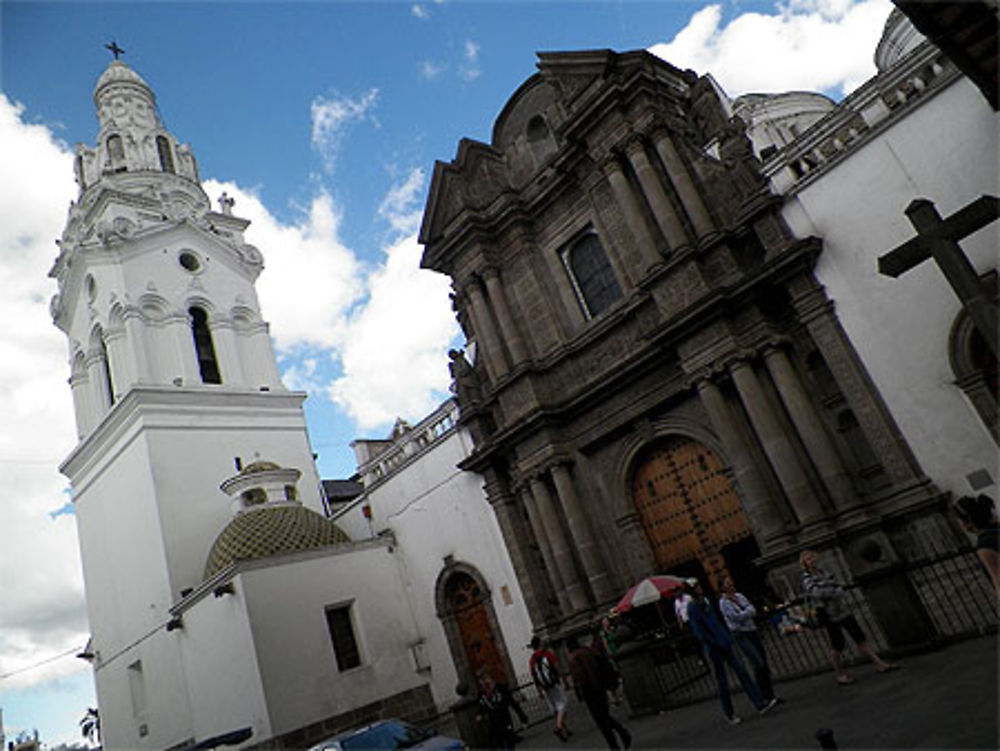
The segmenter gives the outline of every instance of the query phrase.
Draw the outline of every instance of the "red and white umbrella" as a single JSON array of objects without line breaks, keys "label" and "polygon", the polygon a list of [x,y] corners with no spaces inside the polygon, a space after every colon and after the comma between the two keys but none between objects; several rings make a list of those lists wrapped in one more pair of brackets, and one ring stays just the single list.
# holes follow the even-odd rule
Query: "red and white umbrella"
[{"label": "red and white umbrella", "polygon": [[627,611],[631,608],[656,602],[665,597],[673,596],[682,590],[686,584],[686,579],[670,575],[655,575],[646,578],[630,588],[614,609],[620,613]]}]

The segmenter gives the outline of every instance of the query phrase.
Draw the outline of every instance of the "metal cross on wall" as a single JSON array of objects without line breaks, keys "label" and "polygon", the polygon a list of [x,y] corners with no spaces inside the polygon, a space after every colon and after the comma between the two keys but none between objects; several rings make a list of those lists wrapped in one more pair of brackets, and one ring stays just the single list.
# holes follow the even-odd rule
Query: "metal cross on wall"
[{"label": "metal cross on wall", "polygon": [[983,195],[943,220],[932,202],[926,199],[914,199],[904,211],[917,231],[917,236],[878,258],[878,271],[894,278],[932,257],[957,295],[976,328],[986,341],[994,355],[998,356],[998,307],[980,280],[974,268],[959,246],[958,241],[996,220],[1000,217],[1000,200],[995,196]]}]

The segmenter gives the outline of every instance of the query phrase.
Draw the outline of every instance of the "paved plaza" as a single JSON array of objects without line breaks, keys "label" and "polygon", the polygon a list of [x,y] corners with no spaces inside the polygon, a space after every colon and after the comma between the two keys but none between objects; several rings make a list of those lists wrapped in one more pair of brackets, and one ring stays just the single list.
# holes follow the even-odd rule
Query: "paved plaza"
[{"label": "paved plaza", "polygon": [[[830,673],[777,684],[776,693],[786,701],[764,717],[758,717],[742,693],[734,696],[734,706],[744,721],[739,727],[725,724],[717,697],[656,715],[629,719],[622,710],[617,715],[632,732],[634,749],[819,749],[815,734],[818,728],[832,728],[839,749],[1000,749],[998,730],[998,654],[996,637],[981,637],[956,644],[941,650],[900,660],[901,670],[880,675],[867,663],[849,669],[857,682],[849,686],[838,686]],[[568,723],[576,734],[563,746],[551,733],[551,721],[530,728],[518,748],[606,748],[604,740],[594,726],[584,706],[572,698]]]}]

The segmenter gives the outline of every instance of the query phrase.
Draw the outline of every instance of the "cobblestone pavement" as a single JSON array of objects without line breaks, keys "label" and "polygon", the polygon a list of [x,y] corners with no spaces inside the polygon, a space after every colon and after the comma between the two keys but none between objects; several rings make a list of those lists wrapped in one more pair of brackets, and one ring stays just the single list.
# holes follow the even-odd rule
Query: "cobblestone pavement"
[{"label": "cobblestone pavement", "polygon": [[[998,730],[998,641],[991,636],[965,641],[931,653],[900,660],[901,670],[879,675],[869,663],[849,668],[856,682],[849,686],[838,686],[830,673],[777,684],[776,693],[785,701],[764,717],[759,717],[742,694],[734,695],[734,705],[744,722],[732,727],[724,721],[717,698],[651,716],[628,718],[624,708],[615,712],[633,734],[633,749],[820,749],[815,734],[818,728],[831,728],[839,749],[1000,749]],[[572,698],[569,710],[569,724],[576,734],[564,745],[551,734],[551,721],[529,728],[518,749],[575,748],[602,748],[606,747],[583,705]]]}]

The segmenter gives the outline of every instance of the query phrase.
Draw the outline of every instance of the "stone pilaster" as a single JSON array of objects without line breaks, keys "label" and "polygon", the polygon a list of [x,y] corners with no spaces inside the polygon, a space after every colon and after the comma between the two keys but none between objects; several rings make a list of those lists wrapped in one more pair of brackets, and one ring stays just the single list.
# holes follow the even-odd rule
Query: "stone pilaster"
[{"label": "stone pilaster", "polygon": [[499,479],[496,472],[491,470],[486,473],[485,489],[487,498],[494,511],[514,569],[529,614],[541,615],[546,610],[543,606],[545,601],[544,588],[538,587],[542,583],[533,576],[533,568],[530,564],[530,552],[526,549],[528,542],[528,535],[517,509],[515,497],[507,489],[506,484]]},{"label": "stone pilaster", "polygon": [[529,485],[525,484],[521,489],[521,498],[526,510],[531,528],[540,550],[546,568],[547,582],[551,591],[555,593],[561,615],[568,616],[571,612],[571,607],[566,590],[554,558],[553,552],[540,517],[540,512],[532,494]]},{"label": "stone pilaster", "polygon": [[715,231],[714,223],[700,194],[670,135],[665,128],[654,130],[652,135],[654,146],[667,171],[669,177],[694,228],[696,235],[700,238]]},{"label": "stone pilaster", "polygon": [[777,347],[767,347],[764,353],[764,361],[784,405],[838,511],[843,511],[858,504],[859,499],[847,472],[822,424],[822,419],[815,409],[785,353]]},{"label": "stone pilaster", "polygon": [[135,378],[138,383],[148,383],[151,376],[148,355],[146,351],[143,317],[140,308],[133,306],[127,306],[124,312],[124,325],[134,364]]},{"label": "stone pilaster", "polygon": [[729,370],[754,429],[792,507],[802,527],[818,524],[824,520],[825,512],[809,485],[808,477],[768,400],[760,383],[750,364],[740,360],[732,363]]},{"label": "stone pilaster", "polygon": [[166,327],[170,344],[174,351],[174,355],[171,359],[176,372],[164,374],[170,383],[179,377],[185,385],[201,384],[201,376],[197,361],[190,317],[185,313],[176,313],[166,318]]},{"label": "stone pilaster", "polygon": [[780,509],[776,507],[769,493],[765,482],[753,460],[749,449],[741,439],[730,408],[718,387],[711,380],[703,379],[697,383],[699,396],[713,427],[725,450],[744,504],[744,509],[753,526],[763,552],[767,553],[771,547],[787,538],[789,534]]},{"label": "stone pilaster", "polygon": [[552,557],[566,593],[571,613],[585,609],[588,603],[584,588],[576,569],[569,543],[563,530],[552,498],[542,476],[534,476],[530,480],[531,492],[537,505],[545,536],[550,544]]},{"label": "stone pilaster", "polygon": [[473,278],[465,285],[464,289],[469,301],[469,312],[472,319],[479,345],[477,357],[482,357],[490,380],[494,383],[508,371],[508,366],[502,343],[498,335],[491,312],[478,279]]},{"label": "stone pilaster", "polygon": [[616,157],[612,156],[605,159],[601,167],[609,183],[616,201],[622,212],[629,229],[645,262],[646,271],[662,263],[662,258],[636,197]]},{"label": "stone pilaster", "polygon": [[571,538],[580,559],[592,592],[597,602],[604,602],[613,596],[610,584],[610,577],[595,540],[584,508],[576,491],[568,465],[564,463],[557,463],[550,468],[560,504],[567,520]]},{"label": "stone pilaster", "polygon": [[690,244],[686,231],[652,166],[640,139],[634,138],[626,145],[625,152],[637,176],[643,192],[653,211],[654,217],[671,251],[675,251]]},{"label": "stone pilaster", "polygon": [[223,384],[244,384],[245,380],[235,333],[231,321],[221,320],[210,320],[209,326]]},{"label": "stone pilaster", "polygon": [[483,275],[491,307],[496,316],[503,338],[506,343],[515,367],[527,359],[527,354],[524,341],[510,312],[503,286],[500,281],[498,271],[494,268],[489,268],[484,271]]}]

